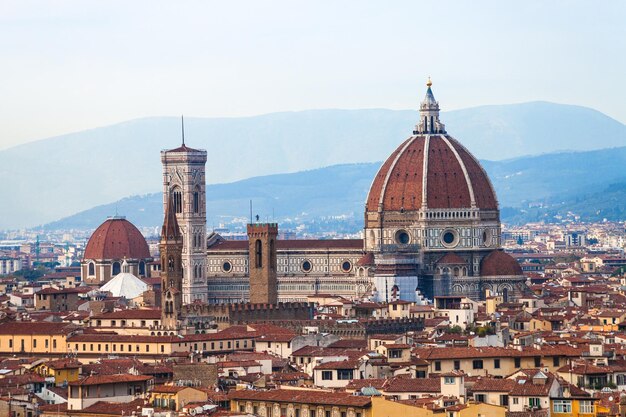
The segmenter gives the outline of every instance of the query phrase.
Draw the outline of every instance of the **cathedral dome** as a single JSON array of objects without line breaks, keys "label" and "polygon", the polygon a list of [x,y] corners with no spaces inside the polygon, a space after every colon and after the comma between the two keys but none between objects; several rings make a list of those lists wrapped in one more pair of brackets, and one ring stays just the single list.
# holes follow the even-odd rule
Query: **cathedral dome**
[{"label": "cathedral dome", "polygon": [[494,250],[484,257],[481,262],[480,271],[481,276],[520,276],[524,274],[518,262],[510,255],[500,250]]},{"label": "cathedral dome", "polygon": [[96,229],[90,238],[84,253],[84,259],[120,259],[124,258],[135,259],[143,259],[150,258],[150,252],[146,240],[137,228],[123,217],[116,216],[109,218]]},{"label": "cathedral dome", "polygon": [[439,120],[439,107],[433,96],[429,81],[426,97],[420,107],[420,121],[411,137],[402,143],[386,160],[375,177],[369,192],[366,204],[366,212],[399,211],[413,211],[423,209],[476,209],[497,210],[498,205],[495,193],[486,173],[476,158],[455,139],[446,134],[445,127]]}]

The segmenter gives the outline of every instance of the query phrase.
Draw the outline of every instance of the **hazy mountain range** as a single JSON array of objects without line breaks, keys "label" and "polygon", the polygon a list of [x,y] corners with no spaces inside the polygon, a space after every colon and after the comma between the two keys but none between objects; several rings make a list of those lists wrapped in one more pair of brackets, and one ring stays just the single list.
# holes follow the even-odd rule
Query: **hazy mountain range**
[{"label": "hazy mountain range", "polygon": [[[595,151],[559,153],[494,162],[483,161],[497,191],[504,221],[517,222],[543,220],[552,221],[556,215],[565,216],[570,210],[588,220],[600,220],[604,218],[615,220],[626,218],[626,173],[622,170],[626,159],[626,147]],[[339,165],[303,172],[256,177],[232,183],[207,186],[207,217],[209,226],[215,226],[239,218],[245,221],[249,216],[249,199],[254,201],[253,211],[263,219],[276,219],[282,224],[295,225],[340,215],[346,231],[354,232],[361,229],[365,199],[373,178],[381,163]],[[93,228],[117,211],[139,226],[158,226],[162,221],[162,202],[160,192],[146,195],[126,198],[112,204],[96,207],[50,224],[48,228]]]},{"label": "hazy mountain range", "polygon": [[[134,120],[114,125],[42,140],[0,151],[0,174],[5,180],[0,183],[0,228],[25,227],[45,223],[132,195],[141,195],[161,191],[160,149],[178,146],[180,142],[180,120],[171,116]],[[539,102],[479,107],[443,113],[442,118],[449,133],[458,139],[478,157],[492,162],[484,162],[496,185],[502,205],[518,206],[520,199],[540,198],[560,192],[588,193],[610,185],[613,178],[618,178],[610,166],[624,164],[623,153],[591,154],[603,161],[601,166],[592,166],[583,154],[564,153],[528,159],[519,157],[565,150],[584,151],[626,145],[626,126],[594,110],[582,107]],[[187,145],[208,150],[207,181],[212,184],[229,182],[262,175],[309,170],[338,164],[381,161],[410,134],[417,119],[417,111],[367,110],[319,110],[279,113],[243,118],[193,118],[185,120]],[[377,167],[375,163],[328,168],[350,171],[344,183],[313,171],[285,177],[254,178],[234,185],[211,185],[210,192],[223,191],[229,200],[215,194],[215,204],[226,211],[255,196],[243,186],[248,184],[261,194],[270,195],[279,200],[271,204],[275,212],[294,213],[284,202],[300,195],[298,211],[337,209],[333,214],[340,214],[351,206],[361,214],[366,192]],[[283,189],[271,181],[288,177],[301,184]],[[561,178],[546,175],[546,164],[555,164],[555,171],[571,173]],[[324,189],[329,192],[335,190],[351,205],[341,205],[334,194],[322,197]],[[159,209],[145,204],[144,213]],[[576,176],[580,182],[568,181]],[[527,172],[520,169],[528,163]]]}]

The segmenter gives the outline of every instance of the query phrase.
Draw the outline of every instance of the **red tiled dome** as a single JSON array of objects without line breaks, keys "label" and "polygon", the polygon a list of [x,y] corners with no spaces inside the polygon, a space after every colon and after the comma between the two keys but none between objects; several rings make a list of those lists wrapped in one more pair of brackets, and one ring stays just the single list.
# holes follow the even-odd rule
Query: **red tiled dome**
[{"label": "red tiled dome", "polygon": [[481,276],[520,276],[524,274],[518,262],[510,255],[500,250],[494,250],[484,257],[481,263]]},{"label": "red tiled dome", "polygon": [[450,252],[449,252],[442,256],[436,263],[439,265],[459,265],[466,264],[467,262],[457,254]]},{"label": "red tiled dome", "polygon": [[378,172],[372,184],[366,203],[366,211],[376,211],[381,210],[398,211],[403,210],[408,211],[421,209],[423,201],[428,209],[462,209],[475,207],[482,209],[497,210],[497,202],[494,190],[485,172],[478,161],[456,140],[445,134],[427,135],[420,134],[409,138],[396,149],[384,163]]},{"label": "red tiled dome", "polygon": [[120,259],[124,258],[135,259],[141,259],[150,258],[150,252],[146,240],[138,229],[131,223],[124,218],[116,217],[108,219],[96,229],[90,238],[85,250],[84,259]]}]

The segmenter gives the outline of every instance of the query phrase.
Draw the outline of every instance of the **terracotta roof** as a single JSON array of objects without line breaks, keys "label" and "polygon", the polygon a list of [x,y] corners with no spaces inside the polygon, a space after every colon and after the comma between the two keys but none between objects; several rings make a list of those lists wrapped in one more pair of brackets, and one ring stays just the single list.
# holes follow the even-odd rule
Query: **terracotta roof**
[{"label": "terracotta roof", "polygon": [[481,276],[522,276],[523,272],[518,262],[510,255],[500,250],[494,250],[484,257],[481,263],[480,272]]},{"label": "terracotta roof", "polygon": [[56,360],[48,361],[44,364],[49,368],[57,370],[64,369],[76,369],[81,367],[81,362],[75,359],[63,358],[65,359],[60,359]]},{"label": "terracotta roof", "polygon": [[191,148],[189,147],[184,144],[182,144],[182,145],[176,148],[164,151],[166,153],[176,153],[180,152],[180,153],[184,152],[195,153],[202,153],[207,151]]},{"label": "terracotta roof", "polygon": [[513,387],[516,383],[516,381],[509,379],[501,379],[481,377],[477,381],[476,380],[471,388],[473,392],[510,392]]},{"label": "terracotta roof", "polygon": [[[81,414],[87,415],[92,414],[100,416],[100,415],[123,416],[129,416],[146,406],[146,405],[143,399],[138,399],[133,401],[125,403],[107,402],[99,401],[92,405],[81,410],[80,409]],[[51,411],[56,411],[53,404],[53,408],[47,410]]]},{"label": "terracotta roof", "polygon": [[370,266],[374,265],[374,261],[375,261],[373,253],[369,252],[362,257],[357,261],[357,266]]},{"label": "terracotta roof", "polygon": [[162,385],[156,385],[152,390],[152,392],[159,393],[177,393],[189,387],[184,386]]},{"label": "terracotta roof", "polygon": [[385,392],[389,393],[398,392],[420,392],[437,393],[441,392],[441,383],[440,378],[392,378],[384,388]]},{"label": "terracotta roof", "polygon": [[73,324],[67,323],[39,322],[22,322],[14,321],[12,322],[7,322],[0,324],[0,335],[60,335],[67,335],[81,328]]},{"label": "terracotta roof", "polygon": [[[401,144],[388,158],[377,173],[369,192],[366,205],[366,211],[378,211],[380,203],[382,210],[418,210],[422,208],[422,201],[424,186],[426,190],[426,204],[428,208],[472,208],[470,187],[466,178],[467,174],[477,208],[497,210],[497,202],[494,191],[485,172],[479,163],[459,142],[447,135],[419,135],[411,137]],[[424,177],[424,167],[426,167],[426,177]],[[430,139],[426,148],[427,137]]]},{"label": "terracotta roof", "polygon": [[119,374],[114,374],[112,375],[94,375],[83,378],[77,381],[70,382],[69,385],[74,386],[83,386],[92,385],[109,384],[129,382],[138,382],[152,380],[152,376],[141,375]]},{"label": "terracotta roof", "polygon": [[440,264],[454,264],[452,265],[466,264],[467,262],[457,254],[452,252],[448,252],[443,256],[435,263]]},{"label": "terracotta roof", "polygon": [[[43,294],[82,294],[87,293],[92,290],[90,287],[85,287],[67,288],[57,289],[49,287],[39,291],[35,293],[36,295]],[[32,297],[32,295],[29,296]]]},{"label": "terracotta roof", "polygon": [[360,396],[355,396],[349,393],[335,392],[328,392],[308,390],[285,390],[280,389],[276,390],[264,391],[238,390],[229,392],[228,397],[232,400],[245,400],[275,402],[285,402],[305,404],[333,405],[340,406],[369,407],[371,403],[370,397]]},{"label": "terracotta roof", "polygon": [[367,348],[367,341],[362,339],[343,339],[336,341],[327,346],[329,348],[334,348],[355,349],[363,349]]},{"label": "terracotta roof", "polygon": [[327,370],[348,369],[356,369],[358,366],[358,361],[353,359],[352,360],[332,361],[322,363],[316,366],[314,370]]},{"label": "terracotta roof", "polygon": [[562,373],[571,373],[577,375],[595,375],[613,373],[613,369],[609,367],[597,366],[587,361],[582,361],[580,362],[576,362],[571,364],[565,365],[558,369],[557,372]]},{"label": "terracotta roof", "polygon": [[[555,378],[554,374],[548,372],[544,372],[537,369],[522,371],[527,375],[519,376],[515,379],[516,384],[512,388],[509,395],[514,396],[548,396]],[[535,383],[533,379],[539,373],[546,377],[542,379],[545,383]]]},{"label": "terracotta roof", "polygon": [[150,258],[149,248],[145,239],[139,230],[131,223],[123,218],[109,218],[96,229],[90,238],[85,250],[83,259],[121,259],[125,257],[132,259],[141,259]]}]

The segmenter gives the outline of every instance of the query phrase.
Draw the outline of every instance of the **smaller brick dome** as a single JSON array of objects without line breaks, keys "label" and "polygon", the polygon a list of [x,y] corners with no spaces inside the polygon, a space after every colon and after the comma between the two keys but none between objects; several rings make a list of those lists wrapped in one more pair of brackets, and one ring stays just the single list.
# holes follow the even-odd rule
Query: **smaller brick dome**
[{"label": "smaller brick dome", "polygon": [[484,257],[481,263],[481,276],[520,276],[524,274],[518,262],[510,255],[501,250],[494,250]]},{"label": "smaller brick dome", "polygon": [[123,217],[115,217],[109,218],[96,229],[90,238],[84,253],[84,259],[121,259],[125,258],[134,259],[143,259],[150,258],[150,253],[149,248],[145,239],[139,230],[131,223]]}]

